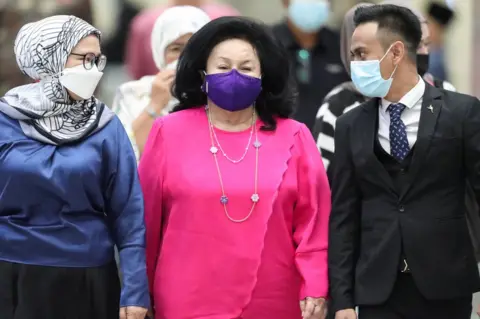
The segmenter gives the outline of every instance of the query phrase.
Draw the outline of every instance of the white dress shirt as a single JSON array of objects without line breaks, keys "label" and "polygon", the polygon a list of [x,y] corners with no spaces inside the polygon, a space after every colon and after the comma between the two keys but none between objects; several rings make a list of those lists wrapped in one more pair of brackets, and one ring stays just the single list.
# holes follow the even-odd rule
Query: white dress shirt
[{"label": "white dress shirt", "polygon": [[[398,103],[405,105],[406,107],[401,115],[401,119],[406,127],[407,137],[410,148],[411,149],[416,142],[420,118],[423,97],[426,85],[420,76],[418,83],[406,94],[402,97]],[[388,106],[393,103],[382,98],[379,110],[378,133],[379,142],[387,153],[391,154],[390,145],[389,133],[390,131],[390,114],[387,110]]]}]

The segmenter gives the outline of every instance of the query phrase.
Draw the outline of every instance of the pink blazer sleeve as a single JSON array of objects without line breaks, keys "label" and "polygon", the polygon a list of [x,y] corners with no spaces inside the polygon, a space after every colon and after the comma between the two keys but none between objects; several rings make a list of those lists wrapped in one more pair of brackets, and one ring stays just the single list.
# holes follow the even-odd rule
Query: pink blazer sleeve
[{"label": "pink blazer sleeve", "polygon": [[295,148],[298,158],[298,183],[299,193],[294,212],[294,240],[297,245],[295,259],[296,265],[303,280],[300,296],[300,301],[307,297],[319,298],[328,296],[328,269],[327,262],[328,240],[328,226],[331,207],[331,195],[326,172],[323,165],[321,156],[309,130],[303,125],[297,137]]},{"label": "pink blazer sleeve", "polygon": [[142,156],[139,165],[139,176],[144,198],[144,206],[146,237],[146,257],[147,271],[150,293],[153,293],[154,282],[157,259],[160,251],[162,230],[162,198],[164,159],[162,133],[162,119],[158,119],[154,124],[150,133]]}]

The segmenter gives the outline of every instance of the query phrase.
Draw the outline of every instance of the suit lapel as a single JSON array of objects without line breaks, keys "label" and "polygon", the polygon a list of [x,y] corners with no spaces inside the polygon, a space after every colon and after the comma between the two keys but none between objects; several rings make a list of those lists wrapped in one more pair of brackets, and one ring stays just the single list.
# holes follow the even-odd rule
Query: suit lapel
[{"label": "suit lapel", "polygon": [[386,187],[390,190],[395,193],[395,188],[392,180],[386,169],[378,159],[374,151],[374,143],[378,133],[377,125],[378,113],[379,99],[373,98],[362,105],[363,110],[364,110],[362,123],[355,135],[359,137],[360,139],[359,143],[355,143],[357,148],[356,153],[360,154],[361,160],[365,162],[366,169],[363,172],[370,182],[374,183],[382,187]]},{"label": "suit lapel", "polygon": [[441,112],[443,103],[440,91],[434,87],[427,84],[423,98],[420,117],[419,125],[416,142],[414,147],[412,160],[410,164],[407,185],[400,191],[400,200],[404,197],[414,182],[414,180],[423,164],[428,152],[432,136],[435,130],[438,118]]}]

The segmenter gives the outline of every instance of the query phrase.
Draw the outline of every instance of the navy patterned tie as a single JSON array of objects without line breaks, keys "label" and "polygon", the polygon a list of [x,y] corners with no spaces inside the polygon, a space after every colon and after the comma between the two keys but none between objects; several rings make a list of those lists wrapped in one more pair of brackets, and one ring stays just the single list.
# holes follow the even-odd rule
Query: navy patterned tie
[{"label": "navy patterned tie", "polygon": [[401,115],[406,106],[402,104],[398,103],[393,103],[388,106],[387,110],[390,114],[390,129],[389,134],[391,151],[391,155],[399,161],[403,161],[407,155],[409,153],[410,149],[407,137],[406,129],[405,125],[401,119]]}]

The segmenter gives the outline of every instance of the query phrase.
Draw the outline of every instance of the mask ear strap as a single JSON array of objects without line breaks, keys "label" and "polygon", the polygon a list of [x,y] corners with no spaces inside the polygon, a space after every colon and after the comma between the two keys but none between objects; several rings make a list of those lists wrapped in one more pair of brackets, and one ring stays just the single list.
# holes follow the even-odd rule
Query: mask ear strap
[{"label": "mask ear strap", "polygon": [[390,51],[393,45],[394,44],[392,44],[385,53],[384,55],[380,60],[380,62],[383,61],[383,60]]},{"label": "mask ear strap", "polygon": [[48,75],[41,75],[39,79],[39,82],[43,82],[47,81],[58,80],[63,74],[64,76],[64,72],[63,70],[59,72],[54,74]]},{"label": "mask ear strap", "polygon": [[[393,46],[393,43],[385,53],[383,57],[381,58],[379,62],[383,62],[382,61],[390,51]],[[394,69],[390,77],[389,78],[389,79],[393,78],[394,75],[398,67],[398,64],[397,64]]]},{"label": "mask ear strap", "polygon": [[394,75],[397,69],[398,65],[399,64],[397,64],[394,69],[390,77],[390,79],[393,78]]},{"label": "mask ear strap", "polygon": [[201,75],[203,79],[203,84],[201,85],[201,89],[204,93],[208,94],[208,83],[206,79],[206,71],[202,70],[201,73]]}]

